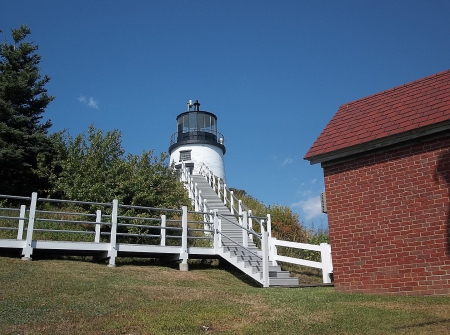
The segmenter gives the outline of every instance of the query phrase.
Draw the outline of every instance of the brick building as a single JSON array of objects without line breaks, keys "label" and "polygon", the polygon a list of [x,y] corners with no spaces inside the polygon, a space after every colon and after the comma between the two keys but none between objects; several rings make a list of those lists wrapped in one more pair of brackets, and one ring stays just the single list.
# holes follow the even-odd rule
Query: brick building
[{"label": "brick building", "polygon": [[313,164],[320,162],[324,172],[326,201],[333,260],[335,287],[337,291],[391,294],[450,294],[450,112],[450,70],[437,74],[342,105],[304,157]]}]

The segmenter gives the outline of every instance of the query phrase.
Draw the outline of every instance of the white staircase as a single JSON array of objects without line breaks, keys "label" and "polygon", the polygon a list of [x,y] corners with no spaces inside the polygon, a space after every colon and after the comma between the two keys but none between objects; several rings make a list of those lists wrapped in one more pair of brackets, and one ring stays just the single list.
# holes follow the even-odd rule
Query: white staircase
[{"label": "white staircase", "polygon": [[[228,262],[260,283],[264,283],[262,252],[257,247],[247,233],[241,226],[229,209],[227,208],[208,182],[205,176],[201,175],[190,175],[191,181],[201,193],[202,200],[206,201],[207,207],[211,210],[217,210],[221,223],[220,227],[221,245],[219,255]],[[269,275],[269,282],[268,286],[298,286],[298,278],[290,276],[289,271],[282,271],[280,266],[271,261],[268,269]],[[248,240],[244,244],[244,238]],[[245,231],[245,238],[243,232],[243,231]]]}]

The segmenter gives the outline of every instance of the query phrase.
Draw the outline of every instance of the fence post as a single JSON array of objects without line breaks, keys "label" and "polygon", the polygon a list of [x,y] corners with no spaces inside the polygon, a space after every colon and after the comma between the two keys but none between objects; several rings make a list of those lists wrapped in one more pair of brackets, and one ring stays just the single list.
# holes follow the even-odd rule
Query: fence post
[{"label": "fence post", "polygon": [[238,200],[238,207],[239,223],[241,227],[243,226],[242,211],[242,200]]},{"label": "fence post", "polygon": [[277,255],[276,238],[269,238],[269,261],[271,261],[273,266],[276,266],[277,264],[276,259]]},{"label": "fence post", "polygon": [[31,260],[31,256],[33,251],[32,244],[32,238],[34,226],[36,212],[37,198],[37,194],[38,193],[34,192],[32,194],[30,208],[28,224],[26,238],[26,244],[24,249],[23,247],[23,255],[22,260]]},{"label": "fence post", "polygon": [[[252,219],[252,212],[250,209],[248,212],[248,228],[249,230],[253,230]],[[253,241],[253,234],[250,234],[250,240]]]},{"label": "fence post", "polygon": [[271,214],[267,214],[267,230],[269,238],[272,238],[271,229]]},{"label": "fence post", "polygon": [[187,174],[186,179],[188,187],[189,197],[192,198],[193,198],[195,194],[194,185],[193,179],[188,175]]},{"label": "fence post", "polygon": [[231,213],[234,215],[235,214],[234,209],[234,191],[230,191],[230,205],[231,209],[230,207]]},{"label": "fence post", "polygon": [[200,191],[199,189],[198,196],[198,211],[203,211],[203,202],[202,197],[203,199],[202,193],[201,189]]},{"label": "fence post", "polygon": [[221,199],[221,188],[220,177],[218,177],[217,182],[217,193],[219,197],[220,201]]},{"label": "fence post", "polygon": [[224,188],[223,192],[224,194],[224,198],[223,202],[224,200],[224,204],[226,207],[227,201],[227,191],[226,184],[224,184]]},{"label": "fence post", "polygon": [[268,253],[268,235],[264,229],[262,226],[261,231],[261,238],[262,236],[261,243],[263,263],[263,272],[262,276],[263,282],[263,287],[269,287],[269,274]]},{"label": "fence post", "polygon": [[218,232],[219,226],[218,211],[216,208],[214,211],[214,254],[218,254],[219,242],[219,230]]},{"label": "fence post", "polygon": [[222,239],[221,230],[222,232],[221,227],[222,227],[221,224],[221,219],[218,219],[218,228],[219,232],[218,237],[218,247],[221,248],[222,246]]},{"label": "fence post", "polygon": [[187,246],[188,228],[187,207],[188,206],[183,206],[182,209],[182,242],[181,249],[180,258],[182,261],[179,265],[179,270],[182,271],[188,271],[188,265],[187,261],[188,257]]},{"label": "fence post", "polygon": [[248,248],[248,233],[246,229],[247,229],[247,213],[245,210],[242,214],[242,228],[243,246],[247,248]]},{"label": "fence post", "polygon": [[325,243],[321,243],[320,245],[321,251],[322,272],[323,278],[323,283],[331,283],[331,278],[330,274],[333,272],[331,253],[331,247],[329,244]]},{"label": "fence post", "polygon": [[207,211],[211,214],[206,215],[204,216],[208,219],[204,220],[203,226],[204,224],[204,232],[205,236],[209,236],[211,235],[211,231],[209,230],[212,230],[214,226],[214,211],[212,210]]},{"label": "fence post", "polygon": [[204,223],[207,222],[208,218],[208,214],[206,214],[208,212],[207,199],[203,199],[202,212],[206,213],[204,214]]},{"label": "fence post", "polygon": [[116,256],[117,258],[117,247],[116,243],[117,235],[118,213],[118,200],[114,198],[111,216],[111,224],[110,245],[110,249],[108,254],[109,260],[108,268],[109,267],[114,267],[116,266],[115,261]]},{"label": "fence post", "polygon": [[160,238],[160,244],[161,246],[165,246],[166,244],[166,215],[161,215],[161,221]]},{"label": "fence post", "polygon": [[101,210],[96,210],[96,217],[95,234],[95,243],[99,243],[100,241],[100,232],[101,214]]},{"label": "fence post", "polygon": [[17,240],[22,240],[23,236],[24,226],[24,221],[26,213],[26,206],[21,204],[19,218],[20,216],[19,223],[17,236]]},{"label": "fence post", "polygon": [[202,192],[198,190],[198,183],[195,183],[195,187],[194,191],[195,195],[194,199],[195,211],[199,211],[199,207],[198,203],[200,195],[199,191],[200,192]]}]

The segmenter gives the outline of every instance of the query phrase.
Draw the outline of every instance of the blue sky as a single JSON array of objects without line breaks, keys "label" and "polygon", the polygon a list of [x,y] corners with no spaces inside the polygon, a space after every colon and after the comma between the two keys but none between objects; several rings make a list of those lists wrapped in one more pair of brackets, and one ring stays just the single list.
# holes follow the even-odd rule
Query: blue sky
[{"label": "blue sky", "polygon": [[327,216],[320,213],[319,193],[324,190],[322,168],[303,160],[304,155],[337,110],[340,105],[450,68],[450,0],[363,1],[180,1],[59,1],[55,0],[27,1],[0,1],[0,38],[11,43],[10,30],[26,23],[33,31],[29,40],[39,45],[38,53],[42,56],[41,73],[51,76],[47,91],[56,98],[48,107],[45,116],[53,121],[53,131],[68,129],[73,136],[87,130],[91,123],[103,130],[120,129],[123,134],[123,145],[127,151],[136,154],[152,149],[158,154],[167,151],[171,134],[176,130],[175,116],[185,111],[188,99],[200,101],[202,108],[218,115],[218,130],[225,135],[227,152],[225,158],[228,186],[241,189],[268,205],[277,204],[291,207],[307,225],[327,226]]}]

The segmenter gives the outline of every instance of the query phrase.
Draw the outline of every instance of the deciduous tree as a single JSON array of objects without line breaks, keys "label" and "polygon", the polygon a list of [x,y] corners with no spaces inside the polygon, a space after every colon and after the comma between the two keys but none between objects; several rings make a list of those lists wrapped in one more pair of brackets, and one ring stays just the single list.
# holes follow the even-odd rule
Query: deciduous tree
[{"label": "deciduous tree", "polygon": [[52,135],[53,147],[59,149],[51,163],[42,164],[40,173],[51,181],[53,194],[67,199],[97,202],[110,202],[114,199],[118,199],[121,204],[153,207],[178,208],[189,203],[186,192],[174,173],[167,163],[167,157],[164,153],[155,158],[152,151],[146,151],[140,155],[126,154],[121,141],[122,133],[118,130],[104,132],[91,125],[86,133],[79,134],[74,138],[67,133],[63,132]]}]

